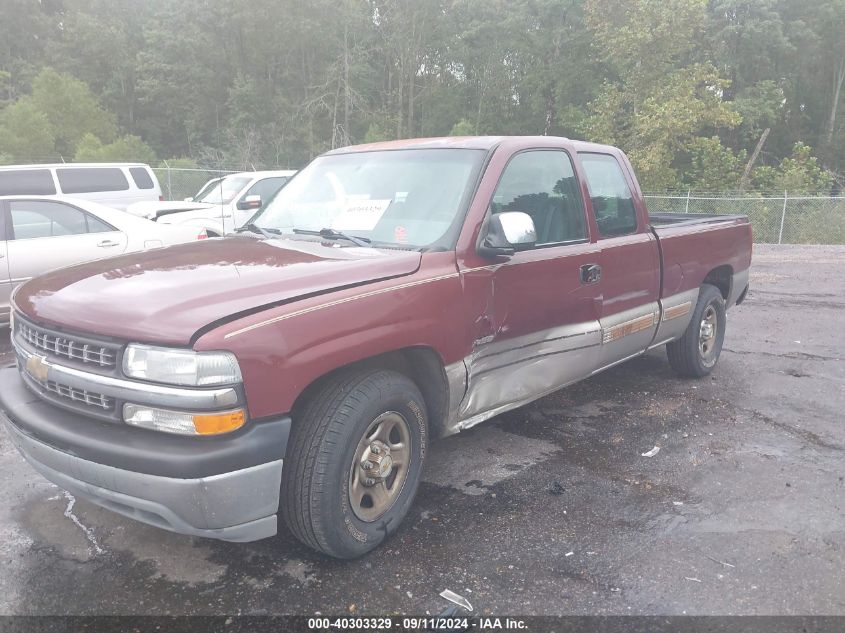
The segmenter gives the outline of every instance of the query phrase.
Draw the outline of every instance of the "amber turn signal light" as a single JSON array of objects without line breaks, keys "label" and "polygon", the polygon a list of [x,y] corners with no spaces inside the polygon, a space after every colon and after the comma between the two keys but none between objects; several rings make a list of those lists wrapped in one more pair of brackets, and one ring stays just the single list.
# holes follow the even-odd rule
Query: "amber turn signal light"
[{"label": "amber turn signal light", "polygon": [[197,434],[204,435],[216,434],[229,432],[240,428],[245,422],[245,415],[243,410],[214,414],[193,415],[193,422]]}]

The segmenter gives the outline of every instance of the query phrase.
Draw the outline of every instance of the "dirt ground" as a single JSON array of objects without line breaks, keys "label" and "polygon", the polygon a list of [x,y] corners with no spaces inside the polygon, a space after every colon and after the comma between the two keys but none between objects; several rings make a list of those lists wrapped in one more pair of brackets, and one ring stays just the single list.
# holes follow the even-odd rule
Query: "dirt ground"
[{"label": "dirt ground", "polygon": [[[448,604],[437,595],[445,588],[466,596],[480,614],[845,614],[845,388],[845,338],[842,333],[845,298],[845,247],[756,246],[747,302],[729,312],[725,349],[713,377],[695,382],[673,377],[662,351],[654,352],[433,446],[418,500],[400,532],[379,550],[356,562],[338,562],[316,555],[285,536],[249,544],[230,544],[175,535],[125,519],[61,492],[30,469],[0,432],[0,614],[191,614],[438,613]],[[657,445],[661,450],[651,458],[641,455]]]}]

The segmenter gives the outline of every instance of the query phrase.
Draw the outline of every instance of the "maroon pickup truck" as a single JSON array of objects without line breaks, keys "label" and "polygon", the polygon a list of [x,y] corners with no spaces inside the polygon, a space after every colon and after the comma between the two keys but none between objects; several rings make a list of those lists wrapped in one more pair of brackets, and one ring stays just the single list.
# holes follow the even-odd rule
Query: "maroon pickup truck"
[{"label": "maroon pickup truck", "polygon": [[751,226],[743,216],[649,215],[627,156],[611,147],[550,137],[485,137],[408,140],[337,149],[315,159],[236,235],[94,262],[52,272],[22,285],[13,297],[12,337],[18,365],[0,370],[0,406],[11,439],[34,468],[61,487],[121,514],[171,531],[232,541],[249,541],[276,535],[278,514],[303,543],[333,556],[349,559],[371,550],[396,530],[414,500],[431,437],[453,434],[664,344],[671,367],[682,376],[701,377],[714,370],[726,328],[726,309],[745,298],[751,254]]}]

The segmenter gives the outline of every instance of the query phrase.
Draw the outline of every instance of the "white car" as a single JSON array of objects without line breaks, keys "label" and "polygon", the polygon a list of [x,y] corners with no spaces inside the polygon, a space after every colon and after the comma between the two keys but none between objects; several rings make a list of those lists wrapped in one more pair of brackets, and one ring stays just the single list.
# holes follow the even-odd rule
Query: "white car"
[{"label": "white car", "polygon": [[296,172],[292,170],[275,170],[271,171],[243,172],[230,174],[215,181],[210,181],[201,190],[198,199],[164,202],[145,202],[129,205],[127,212],[153,220],[161,224],[187,225],[205,229],[210,236],[221,236],[232,231],[241,226],[278,192]]},{"label": "white car", "polygon": [[192,227],[162,225],[94,202],[66,197],[44,196],[1,196],[0,201],[0,326],[9,324],[9,297],[16,286],[32,277],[52,269],[120,254],[171,245],[206,238],[206,231]]}]

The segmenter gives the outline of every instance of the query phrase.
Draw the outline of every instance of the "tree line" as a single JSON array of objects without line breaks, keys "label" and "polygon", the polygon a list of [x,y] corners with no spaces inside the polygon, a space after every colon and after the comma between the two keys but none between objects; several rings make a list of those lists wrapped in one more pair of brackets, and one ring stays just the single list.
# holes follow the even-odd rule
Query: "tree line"
[{"label": "tree line", "polygon": [[476,134],[552,134],[620,145],[630,156],[646,189],[654,191],[679,189],[838,192],[845,186],[845,0],[389,0],[4,0],[0,9],[0,161],[91,160],[167,160],[169,164],[238,167],[299,167],[324,150],[348,144],[407,137]]}]

